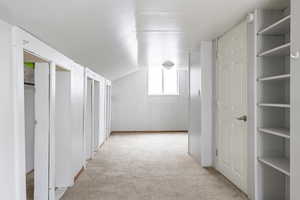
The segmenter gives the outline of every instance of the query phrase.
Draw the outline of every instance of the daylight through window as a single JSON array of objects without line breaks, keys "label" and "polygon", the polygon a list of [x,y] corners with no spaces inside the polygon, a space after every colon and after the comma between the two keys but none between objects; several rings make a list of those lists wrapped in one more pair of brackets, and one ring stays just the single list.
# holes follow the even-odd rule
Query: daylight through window
[{"label": "daylight through window", "polygon": [[157,67],[150,67],[148,73],[148,95],[179,95],[178,85],[178,74],[176,68],[168,69],[161,68]]}]

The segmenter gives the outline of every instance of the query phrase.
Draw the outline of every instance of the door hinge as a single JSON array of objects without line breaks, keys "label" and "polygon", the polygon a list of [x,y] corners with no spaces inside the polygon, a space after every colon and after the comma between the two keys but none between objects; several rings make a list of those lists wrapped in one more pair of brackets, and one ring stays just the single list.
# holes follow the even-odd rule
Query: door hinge
[{"label": "door hinge", "polygon": [[216,149],[216,156],[218,156],[218,149]]}]

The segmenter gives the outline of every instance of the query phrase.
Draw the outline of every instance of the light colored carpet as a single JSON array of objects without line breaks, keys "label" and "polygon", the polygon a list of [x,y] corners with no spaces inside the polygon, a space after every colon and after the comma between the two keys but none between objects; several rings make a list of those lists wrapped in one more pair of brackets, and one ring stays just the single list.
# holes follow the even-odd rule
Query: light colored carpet
[{"label": "light colored carpet", "polygon": [[82,174],[75,185],[67,191],[62,199],[65,200],[245,200],[246,198],[220,175],[212,171],[201,168],[187,153],[187,134],[121,134],[119,135],[112,135],[110,138],[97,154],[95,159],[89,162],[87,169]]}]

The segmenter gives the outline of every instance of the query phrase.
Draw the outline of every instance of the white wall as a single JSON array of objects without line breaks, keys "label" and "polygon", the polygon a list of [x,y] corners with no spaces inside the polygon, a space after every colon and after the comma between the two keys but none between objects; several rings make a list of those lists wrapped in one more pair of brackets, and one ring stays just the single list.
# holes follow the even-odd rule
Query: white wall
[{"label": "white wall", "polygon": [[25,134],[26,146],[25,144],[26,150],[26,174],[34,169],[34,142],[35,122],[34,110],[35,104],[35,100],[34,102],[35,96],[35,91],[34,86],[32,86],[24,85],[24,90],[25,110]]},{"label": "white wall", "polygon": [[112,131],[133,131],[156,130],[187,130],[188,126],[188,72],[183,70],[179,71],[180,96],[147,96],[147,69],[142,69],[122,78],[112,82]]},{"label": "white wall", "polygon": [[192,156],[194,158],[204,167],[209,167],[213,165],[213,130],[212,126],[213,114],[213,46],[211,41],[202,41],[201,44],[200,52],[195,52],[191,53],[190,60],[190,113],[189,136],[189,152]]},{"label": "white wall", "polygon": [[15,168],[14,155],[15,151],[14,146],[14,140],[13,107],[12,80],[11,59],[11,26],[1,21],[0,22],[0,59],[1,63],[0,72],[0,130],[0,159],[1,163],[0,168],[0,177],[1,199],[6,199],[8,200],[15,199],[16,192],[15,181],[17,177],[15,175]]}]

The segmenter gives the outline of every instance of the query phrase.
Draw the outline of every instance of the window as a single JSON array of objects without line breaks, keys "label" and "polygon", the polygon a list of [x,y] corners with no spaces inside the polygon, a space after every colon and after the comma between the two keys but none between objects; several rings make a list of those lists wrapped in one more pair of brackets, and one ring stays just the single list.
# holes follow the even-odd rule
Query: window
[{"label": "window", "polygon": [[179,95],[178,86],[178,74],[176,69],[175,68],[169,69],[160,68],[152,67],[154,68],[149,68],[148,75],[148,95]]}]

